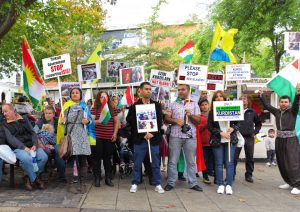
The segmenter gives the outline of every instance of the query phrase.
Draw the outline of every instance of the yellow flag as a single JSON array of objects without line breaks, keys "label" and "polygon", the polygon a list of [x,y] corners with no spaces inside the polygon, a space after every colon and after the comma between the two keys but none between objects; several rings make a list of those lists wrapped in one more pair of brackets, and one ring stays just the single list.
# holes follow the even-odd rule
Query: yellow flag
[{"label": "yellow flag", "polygon": [[92,63],[97,62],[101,63],[101,56],[102,44],[103,43],[99,42],[96,48],[90,56],[88,60],[87,59],[87,64],[88,64]]}]

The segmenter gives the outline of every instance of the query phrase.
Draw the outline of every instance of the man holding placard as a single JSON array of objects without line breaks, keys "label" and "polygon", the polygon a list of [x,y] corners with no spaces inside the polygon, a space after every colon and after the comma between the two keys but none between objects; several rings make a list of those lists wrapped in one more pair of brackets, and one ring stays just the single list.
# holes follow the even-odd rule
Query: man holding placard
[{"label": "man holding placard", "polygon": [[165,188],[166,191],[169,191],[173,189],[175,185],[177,174],[177,165],[180,154],[181,149],[183,148],[187,166],[187,176],[190,188],[196,191],[204,191],[198,184],[196,176],[196,165],[195,161],[196,151],[196,127],[200,122],[200,110],[198,105],[196,102],[192,102],[188,100],[189,96],[190,86],[189,85],[179,84],[178,87],[178,96],[181,100],[179,102],[175,102],[171,104],[171,114],[166,114],[165,119],[165,123],[172,124],[170,137],[169,148],[168,176],[168,183]]},{"label": "man holding placard", "polygon": [[148,82],[142,82],[139,89],[140,99],[130,107],[128,114],[126,118],[127,122],[131,127],[131,138],[134,145],[134,161],[133,176],[132,185],[130,189],[130,193],[134,193],[138,190],[138,186],[141,182],[141,170],[142,164],[147,153],[149,153],[152,171],[152,184],[155,185],[155,190],[159,193],[165,193],[161,185],[160,160],[160,152],[159,145],[162,138],[160,131],[162,124],[163,116],[161,107],[159,103],[150,99],[151,93],[151,84]]}]

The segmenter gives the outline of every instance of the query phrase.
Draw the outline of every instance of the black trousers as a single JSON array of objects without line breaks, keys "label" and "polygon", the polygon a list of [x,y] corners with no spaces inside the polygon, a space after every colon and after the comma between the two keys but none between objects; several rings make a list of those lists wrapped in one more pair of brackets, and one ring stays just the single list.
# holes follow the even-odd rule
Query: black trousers
[{"label": "black trousers", "polygon": [[[246,160],[245,163],[246,172],[245,173],[245,178],[250,177],[252,177],[252,174],[254,170],[254,161],[253,157],[254,153],[254,137],[244,137],[245,141],[244,149],[245,153]],[[236,147],[235,153],[234,164],[235,165],[234,170],[234,175],[236,175],[236,168],[240,154],[242,147]]]},{"label": "black trousers", "polygon": [[96,146],[92,146],[92,155],[93,169],[94,175],[101,176],[101,160],[103,159],[104,168],[106,177],[111,178],[112,166],[112,157],[114,153],[115,149],[115,143],[110,140],[108,140],[96,138]]},{"label": "black trousers", "polygon": [[67,168],[72,168],[73,170],[74,165],[74,161],[76,161],[76,164],[78,169],[82,167],[86,167],[87,165],[87,155],[72,155],[67,161]]}]

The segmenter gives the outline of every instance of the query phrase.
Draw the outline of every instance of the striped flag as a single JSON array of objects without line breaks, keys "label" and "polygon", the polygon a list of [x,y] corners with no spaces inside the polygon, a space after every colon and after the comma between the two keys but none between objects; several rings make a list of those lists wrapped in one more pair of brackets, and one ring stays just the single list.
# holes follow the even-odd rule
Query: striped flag
[{"label": "striped flag", "polygon": [[101,125],[106,125],[111,118],[110,110],[109,109],[107,99],[105,98],[102,104],[100,115],[99,119],[99,123],[103,124]]},{"label": "striped flag", "polygon": [[133,102],[131,94],[131,90],[129,86],[128,86],[120,102],[122,103],[120,104],[124,106],[133,104]]},{"label": "striped flag", "polygon": [[29,47],[29,45],[24,35],[22,38],[22,66],[23,72],[24,90],[27,96],[36,109],[37,107],[38,109],[38,105],[40,105],[43,97],[45,97],[45,87],[44,87],[42,78],[35,60]]},{"label": "striped flag", "polygon": [[190,62],[192,60],[193,54],[193,43],[194,42],[190,41],[184,45],[178,52],[178,53],[186,62]]},{"label": "striped flag", "polygon": [[[298,58],[293,61],[285,67],[267,83],[267,87],[273,90],[280,97],[285,95],[289,96],[292,102],[293,102],[296,94],[296,89],[297,83],[300,83],[300,58]],[[299,142],[300,142],[300,111],[299,111],[297,116],[295,128]]]}]

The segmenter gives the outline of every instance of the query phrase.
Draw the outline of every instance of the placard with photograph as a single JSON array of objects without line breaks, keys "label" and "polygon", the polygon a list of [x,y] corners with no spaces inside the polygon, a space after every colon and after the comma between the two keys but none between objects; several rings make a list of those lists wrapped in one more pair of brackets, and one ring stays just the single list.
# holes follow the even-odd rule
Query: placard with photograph
[{"label": "placard with photograph", "polygon": [[284,49],[287,51],[300,51],[300,32],[285,32]]},{"label": "placard with photograph", "polygon": [[136,111],[137,125],[138,133],[155,132],[159,131],[158,130],[156,113],[155,104],[144,104],[140,105],[136,105]]},{"label": "placard with photograph", "polygon": [[73,88],[80,88],[81,84],[80,86],[80,82],[62,82],[60,83],[61,87],[61,96],[66,98],[69,99],[70,94],[70,90]]},{"label": "placard with photograph", "polygon": [[78,73],[78,77],[79,81],[85,81],[92,80],[101,79],[100,68],[100,63],[96,62],[97,63],[86,64],[82,64],[77,66]]},{"label": "placard with photograph", "polygon": [[170,100],[170,88],[168,87],[162,87],[152,86],[151,88],[152,90],[151,97],[150,97],[152,100],[157,101],[158,93],[159,91],[159,96],[158,101],[165,102],[169,100]]},{"label": "placard with photograph", "polygon": [[119,70],[120,74],[120,84],[123,85],[139,85],[140,83],[145,81],[144,74],[144,70],[143,66],[135,66],[137,67],[133,67],[122,69]]},{"label": "placard with photograph", "polygon": [[129,67],[129,63],[127,62],[122,62],[112,61],[108,61],[107,66],[107,77],[115,77],[119,76],[119,70],[122,69],[127,68]]}]

